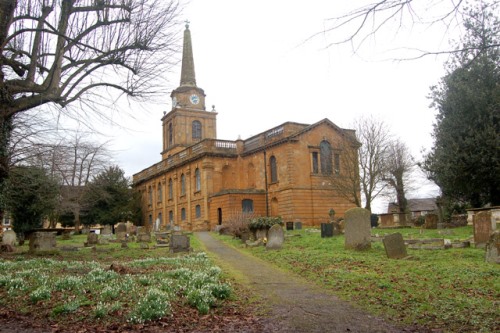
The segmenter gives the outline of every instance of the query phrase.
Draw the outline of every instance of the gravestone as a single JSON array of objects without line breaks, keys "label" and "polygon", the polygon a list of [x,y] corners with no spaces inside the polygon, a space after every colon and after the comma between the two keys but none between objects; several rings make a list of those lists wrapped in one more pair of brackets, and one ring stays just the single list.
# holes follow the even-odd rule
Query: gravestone
[{"label": "gravestone", "polygon": [[333,231],[333,235],[341,235],[342,233],[342,227],[340,221],[336,221],[332,222]]},{"label": "gravestone", "polygon": [[284,233],[283,229],[280,224],[275,224],[270,228],[268,232],[268,236],[266,245],[266,249],[269,250],[277,249],[281,249],[284,241]]},{"label": "gravestone", "polygon": [[289,231],[294,230],[294,223],[292,222],[286,222],[286,230]]},{"label": "gravestone", "polygon": [[190,240],[188,236],[180,234],[173,234],[172,236],[171,234],[170,245],[170,252],[172,253],[185,252],[189,252],[190,250]]},{"label": "gravestone", "polygon": [[331,223],[321,223],[321,238],[333,237],[333,224]]},{"label": "gravestone", "polygon": [[16,245],[16,233],[12,230],[8,230],[3,233],[2,244],[3,245],[7,245],[12,246],[12,247]]},{"label": "gravestone", "polygon": [[127,236],[127,228],[125,223],[121,222],[116,225],[115,230],[116,240],[121,242],[126,240]]},{"label": "gravestone", "polygon": [[401,233],[393,233],[395,234],[388,235],[383,238],[383,244],[388,258],[395,259],[399,259],[407,257],[407,253],[405,244]]},{"label": "gravestone", "polygon": [[90,232],[90,227],[88,226],[83,226],[81,233],[84,234],[89,234]]},{"label": "gravestone", "polygon": [[262,239],[267,238],[267,229],[257,229],[256,232],[255,237],[258,241],[258,239]]},{"label": "gravestone", "polygon": [[491,233],[489,240],[486,245],[486,262],[495,263],[500,264],[500,230],[495,230],[495,231]]},{"label": "gravestone", "polygon": [[48,251],[56,250],[56,232],[35,232],[31,234],[29,245],[29,252],[33,252]]},{"label": "gravestone", "polygon": [[112,229],[110,225],[104,225],[102,230],[101,233],[102,236],[107,236],[112,235]]},{"label": "gravestone", "polygon": [[148,232],[144,232],[142,233],[137,235],[137,242],[142,243],[140,242],[145,242],[147,243],[151,242],[151,234]]},{"label": "gravestone", "polygon": [[87,245],[93,245],[98,244],[98,235],[95,233],[88,233],[87,238]]},{"label": "gravestone", "polygon": [[496,227],[496,223],[492,222],[491,211],[482,211],[474,215],[473,220],[474,241],[476,247],[484,248],[490,237],[490,235]]},{"label": "gravestone", "polygon": [[170,232],[156,232],[155,235],[156,243],[159,244],[164,245],[168,245],[170,240]]},{"label": "gravestone", "polygon": [[370,215],[370,211],[362,208],[357,207],[348,210],[345,214],[344,235],[345,233],[345,249],[365,250],[371,248],[371,232]]},{"label": "gravestone", "polygon": [[437,214],[426,214],[425,216],[424,229],[437,229],[437,227],[439,219]]},{"label": "gravestone", "polygon": [[297,230],[301,230],[302,228],[302,222],[298,221],[300,222],[295,222],[294,225],[294,229]]}]

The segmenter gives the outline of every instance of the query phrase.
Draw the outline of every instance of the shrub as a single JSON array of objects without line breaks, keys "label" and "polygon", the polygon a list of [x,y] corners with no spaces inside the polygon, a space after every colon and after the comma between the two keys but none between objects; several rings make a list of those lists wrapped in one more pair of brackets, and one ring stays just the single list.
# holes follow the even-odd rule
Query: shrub
[{"label": "shrub", "polygon": [[253,217],[253,213],[233,212],[228,220],[225,224],[225,228],[226,227],[228,232],[236,237],[241,238],[242,234],[249,231],[249,222]]},{"label": "shrub", "polygon": [[251,219],[249,225],[250,230],[254,230],[253,231],[261,229],[269,229],[274,225],[276,224],[283,225],[282,217],[278,216],[276,217],[259,217]]}]

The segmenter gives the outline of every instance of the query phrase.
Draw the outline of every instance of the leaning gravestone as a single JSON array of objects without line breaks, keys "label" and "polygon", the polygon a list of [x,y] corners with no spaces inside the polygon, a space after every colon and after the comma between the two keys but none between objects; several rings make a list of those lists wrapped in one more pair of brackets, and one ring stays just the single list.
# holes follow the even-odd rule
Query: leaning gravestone
[{"label": "leaning gravestone", "polygon": [[87,245],[93,245],[98,244],[98,235],[95,233],[92,232],[87,235]]},{"label": "leaning gravestone", "polygon": [[500,264],[500,230],[495,230],[490,236],[489,240],[486,245],[486,262],[495,263]]},{"label": "leaning gravestone", "polygon": [[29,247],[29,252],[33,252],[48,251],[56,250],[56,232],[33,232],[30,238]]},{"label": "leaning gravestone", "polygon": [[188,236],[187,235],[177,234],[173,234],[171,235],[170,246],[170,252],[172,253],[185,252],[189,252],[190,248],[190,240]]},{"label": "leaning gravestone", "polygon": [[16,242],[16,233],[12,230],[8,230],[3,233],[2,244],[3,245],[15,246]]},{"label": "leaning gravestone", "polygon": [[490,237],[490,235],[496,227],[496,223],[492,222],[491,211],[482,211],[474,215],[473,220],[474,241],[476,247],[484,248]]},{"label": "leaning gravestone", "polygon": [[266,250],[281,249],[284,241],[284,233],[283,229],[280,224],[275,224],[269,229],[268,234],[266,246]]},{"label": "leaning gravestone", "polygon": [[395,234],[388,235],[383,238],[383,244],[388,258],[395,259],[399,259],[407,257],[407,253],[405,244],[401,233],[393,233]]},{"label": "leaning gravestone", "polygon": [[362,208],[353,208],[348,210],[345,214],[345,223],[344,227],[345,241],[345,249],[365,250],[371,248],[371,232],[370,215],[370,211]]}]

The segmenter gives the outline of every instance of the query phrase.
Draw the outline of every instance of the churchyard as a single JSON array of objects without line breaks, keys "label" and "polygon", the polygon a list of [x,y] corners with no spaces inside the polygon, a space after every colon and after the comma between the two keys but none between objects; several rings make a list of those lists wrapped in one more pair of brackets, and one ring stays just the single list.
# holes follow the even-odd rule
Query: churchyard
[{"label": "churchyard", "polygon": [[[321,237],[321,230],[317,228],[286,231],[284,244],[279,251],[269,251],[263,246],[251,247],[230,236],[220,235],[220,239],[234,247],[272,263],[283,269],[297,274],[363,309],[404,325],[418,325],[441,332],[497,332],[500,328],[500,265],[485,262],[485,248],[465,247],[472,238],[473,231],[471,226],[451,229],[435,230],[416,228],[383,229],[371,228],[371,246],[362,250],[346,249],[346,239],[344,235],[335,235],[331,237]],[[403,259],[389,259],[383,243],[384,236],[391,235],[400,233],[406,244],[407,256]],[[444,243],[450,244],[445,250]]]}]

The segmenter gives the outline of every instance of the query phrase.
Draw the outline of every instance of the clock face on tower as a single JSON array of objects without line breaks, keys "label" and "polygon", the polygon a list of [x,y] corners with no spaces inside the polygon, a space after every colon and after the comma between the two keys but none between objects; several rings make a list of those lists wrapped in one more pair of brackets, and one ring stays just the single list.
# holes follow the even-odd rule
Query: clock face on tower
[{"label": "clock face on tower", "polygon": [[197,104],[199,103],[199,98],[196,94],[192,94],[190,97],[190,99],[191,103],[196,105]]}]

